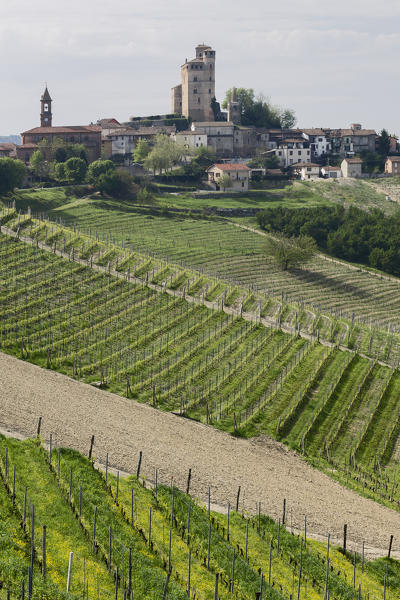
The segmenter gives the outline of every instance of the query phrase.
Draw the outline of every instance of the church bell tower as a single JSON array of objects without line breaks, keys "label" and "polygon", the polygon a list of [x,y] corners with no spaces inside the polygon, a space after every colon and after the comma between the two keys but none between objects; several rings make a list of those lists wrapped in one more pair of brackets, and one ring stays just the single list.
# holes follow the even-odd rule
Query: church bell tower
[{"label": "church bell tower", "polygon": [[41,112],[40,117],[41,127],[52,127],[52,108],[51,110],[52,101],[46,84],[45,90],[41,98]]}]

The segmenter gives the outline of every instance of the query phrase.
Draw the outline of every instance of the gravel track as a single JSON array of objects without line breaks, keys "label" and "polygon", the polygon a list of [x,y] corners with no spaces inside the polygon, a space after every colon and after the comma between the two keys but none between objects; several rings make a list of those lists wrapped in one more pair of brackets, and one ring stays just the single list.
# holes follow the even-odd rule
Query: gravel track
[{"label": "gravel track", "polygon": [[[324,540],[329,531],[335,543],[340,543],[344,523],[348,524],[348,547],[360,551],[362,542],[366,541],[366,552],[369,558],[386,554],[390,535],[400,531],[400,513],[357,495],[313,468],[285,446],[266,437],[249,440],[238,439],[212,428],[95,388],[55,372],[46,370],[0,352],[0,431],[23,436],[35,436],[38,416],[43,416],[42,435],[47,441],[51,431],[56,445],[69,446],[87,454],[91,436],[95,435],[94,456],[102,464],[108,451],[112,466],[126,472],[136,472],[139,450],[143,451],[142,473],[152,480],[155,467],[159,469],[159,480],[166,483],[173,477],[178,488],[185,489],[188,470],[192,469],[191,493],[205,502],[210,485],[213,505],[216,509],[224,510],[228,502],[235,506],[238,485],[242,490],[240,507],[255,513],[256,502],[262,501],[262,511],[276,518],[281,515],[283,498],[287,500],[288,524],[292,513],[294,529],[301,529],[306,515],[308,535]],[[394,539],[393,556],[400,559],[400,540]]]}]

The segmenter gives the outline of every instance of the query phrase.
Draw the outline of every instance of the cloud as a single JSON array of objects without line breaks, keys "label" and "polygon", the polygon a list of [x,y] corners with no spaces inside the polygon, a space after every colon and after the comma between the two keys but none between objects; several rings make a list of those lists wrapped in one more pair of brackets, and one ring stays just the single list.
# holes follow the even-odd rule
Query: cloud
[{"label": "cloud", "polygon": [[[324,3],[319,0],[288,0],[284,3],[273,3],[267,0],[249,0],[246,4],[224,0],[203,0],[198,8],[184,0],[155,0],[148,4],[134,0],[52,0],[15,0],[0,7],[0,55],[8,57],[0,65],[3,94],[0,133],[18,131],[36,124],[41,87],[46,78],[55,98],[56,122],[86,122],[112,113],[125,120],[132,114],[165,112],[169,110],[169,88],[179,82],[179,65],[194,54],[194,45],[203,40],[217,49],[217,92],[221,99],[226,89],[234,84],[254,88],[271,96],[272,101],[297,109],[300,123],[316,118],[327,125],[350,121],[348,114],[363,110],[367,125],[373,127],[387,119],[389,128],[400,130],[400,118],[393,97],[399,96],[400,86],[395,76],[400,48],[400,35],[397,30],[400,7],[398,0],[385,0],[384,4],[371,0],[338,0],[334,3]],[[385,97],[385,107],[380,106],[383,90],[390,90],[391,98]],[[79,89],[79,103],[75,100]]]}]

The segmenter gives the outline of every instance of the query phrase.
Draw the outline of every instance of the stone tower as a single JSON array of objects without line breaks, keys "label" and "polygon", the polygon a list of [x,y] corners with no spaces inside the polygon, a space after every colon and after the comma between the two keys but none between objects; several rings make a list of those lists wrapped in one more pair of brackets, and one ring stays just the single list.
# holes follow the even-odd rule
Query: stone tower
[{"label": "stone tower", "polygon": [[172,89],[172,111],[182,115],[195,121],[214,121],[214,115],[211,106],[211,101],[215,94],[215,52],[210,46],[202,44],[196,47],[196,58],[185,62],[181,68],[181,84]]},{"label": "stone tower", "polygon": [[40,117],[41,127],[52,127],[52,99],[50,95],[46,84],[45,90],[41,98],[41,112]]},{"label": "stone tower", "polygon": [[231,99],[228,103],[228,122],[231,122],[235,124],[241,124],[241,107],[240,103],[237,99],[236,89],[234,86],[232,89],[232,95]]}]

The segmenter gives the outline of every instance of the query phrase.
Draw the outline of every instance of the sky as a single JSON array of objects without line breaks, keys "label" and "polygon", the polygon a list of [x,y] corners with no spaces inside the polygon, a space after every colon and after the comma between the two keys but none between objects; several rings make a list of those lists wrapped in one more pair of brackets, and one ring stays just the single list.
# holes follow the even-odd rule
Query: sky
[{"label": "sky", "polygon": [[319,0],[246,0],[204,0],[195,3],[189,0],[51,0],[0,0],[0,135],[16,134],[39,125],[40,99],[46,81],[53,100],[53,125],[83,125],[109,116],[125,122],[131,116],[170,113],[170,88],[180,83],[180,65],[188,58],[193,58],[196,45],[204,42],[216,49],[216,98],[222,102],[226,90],[233,86],[252,88],[268,97],[272,103],[295,110],[299,127],[348,127],[350,123],[360,123],[365,127],[400,134],[400,111],[399,106],[400,0],[336,0],[330,3]]}]

